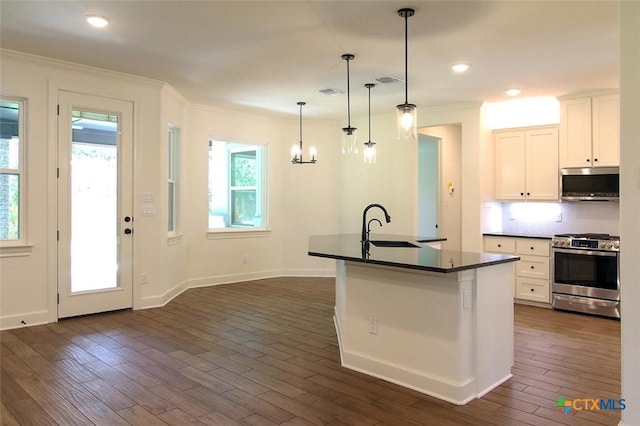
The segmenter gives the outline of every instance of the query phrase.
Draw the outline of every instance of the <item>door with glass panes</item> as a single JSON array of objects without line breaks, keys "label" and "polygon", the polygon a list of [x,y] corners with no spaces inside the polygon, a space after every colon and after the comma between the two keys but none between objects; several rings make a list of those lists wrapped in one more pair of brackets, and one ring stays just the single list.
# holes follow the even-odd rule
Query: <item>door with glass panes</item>
[{"label": "door with glass panes", "polygon": [[58,98],[59,107],[58,124],[58,316],[60,318],[132,307],[133,210],[132,202],[133,138],[133,104],[127,101],[60,90]]}]

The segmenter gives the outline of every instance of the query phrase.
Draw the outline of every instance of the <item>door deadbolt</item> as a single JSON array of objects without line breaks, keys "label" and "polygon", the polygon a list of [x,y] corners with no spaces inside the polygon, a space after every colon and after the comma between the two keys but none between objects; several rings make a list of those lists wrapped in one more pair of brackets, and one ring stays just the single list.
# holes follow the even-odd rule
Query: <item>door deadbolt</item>
[{"label": "door deadbolt", "polygon": [[124,233],[128,235],[132,233],[133,231],[133,230],[129,228],[125,228],[124,231]]}]

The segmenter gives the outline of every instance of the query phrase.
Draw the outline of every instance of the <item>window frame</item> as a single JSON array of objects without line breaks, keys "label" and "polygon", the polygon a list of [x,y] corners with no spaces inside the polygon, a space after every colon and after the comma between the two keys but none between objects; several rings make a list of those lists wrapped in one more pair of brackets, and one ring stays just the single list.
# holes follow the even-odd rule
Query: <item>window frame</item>
[{"label": "window frame", "polygon": [[167,231],[170,244],[181,237],[180,216],[180,194],[181,154],[180,127],[169,123],[167,134]]},{"label": "window frame", "polygon": [[18,186],[19,195],[18,204],[18,239],[13,240],[4,239],[0,239],[0,246],[4,249],[1,255],[25,255],[29,252],[16,252],[10,249],[25,248],[29,248],[32,246],[27,243],[27,227],[26,223],[27,213],[26,203],[27,195],[27,161],[26,157],[27,149],[27,128],[26,124],[27,116],[27,99],[22,97],[0,94],[0,101],[5,102],[15,103],[19,104],[18,113],[18,168],[0,168],[0,175],[13,175],[18,176],[19,183]]},{"label": "window frame", "polygon": [[[264,236],[270,235],[271,230],[269,226],[269,207],[268,203],[269,195],[268,185],[269,147],[268,143],[237,141],[226,138],[209,137],[208,142],[208,192],[211,193],[211,153],[213,144],[225,144],[226,156],[225,160],[226,166],[226,198],[227,208],[230,224],[232,212],[232,170],[231,163],[233,154],[256,151],[256,161],[260,162],[258,166],[259,172],[256,176],[256,186],[249,189],[256,189],[256,203],[260,206],[261,218],[261,226],[254,226],[225,224],[224,228],[208,228],[207,234],[209,239]],[[248,187],[234,187],[235,190],[244,190]],[[208,212],[211,207],[208,202]]]},{"label": "window frame", "polygon": [[250,228],[255,229],[256,227],[240,223],[236,223],[235,214],[235,203],[234,192],[247,191],[253,191],[255,195],[257,204],[261,204],[258,198],[258,177],[256,177],[256,184],[251,186],[233,185],[233,166],[235,157],[242,157],[246,153],[254,153],[253,157],[257,164],[259,156],[258,153],[258,148],[250,149],[237,147],[239,148],[228,150],[228,157],[227,162],[229,166],[228,169],[229,174],[228,181],[228,199],[230,228]]}]

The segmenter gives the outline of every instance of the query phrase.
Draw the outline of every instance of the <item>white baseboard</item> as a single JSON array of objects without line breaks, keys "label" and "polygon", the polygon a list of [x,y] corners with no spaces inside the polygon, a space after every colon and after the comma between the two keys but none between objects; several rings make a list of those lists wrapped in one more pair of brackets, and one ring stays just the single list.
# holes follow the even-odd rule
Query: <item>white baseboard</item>
[{"label": "white baseboard", "polygon": [[288,270],[272,270],[255,272],[204,277],[187,280],[179,284],[170,290],[158,296],[151,296],[142,298],[142,304],[135,309],[145,309],[165,306],[168,303],[183,292],[189,289],[194,288],[236,283],[264,279],[282,277],[335,277],[335,271],[322,269],[314,270],[299,270],[292,269]]},{"label": "white baseboard", "polygon": [[46,309],[41,311],[29,312],[19,314],[0,317],[0,330],[7,330],[32,326],[45,324],[49,323],[49,313]]},{"label": "white baseboard", "polygon": [[343,362],[343,367],[391,382],[457,405],[464,405],[477,397],[475,390],[475,380],[471,379],[461,382],[454,382],[445,378],[439,377],[420,371],[409,369],[401,365],[397,365],[381,360],[375,359],[365,355],[352,352],[344,351],[341,355]]},{"label": "white baseboard", "polygon": [[[335,277],[335,270],[317,269],[288,269],[284,270],[273,270],[245,273],[204,277],[187,280],[177,284],[172,288],[161,294],[157,295],[142,297],[139,305],[134,306],[134,309],[147,309],[161,307],[165,305],[185,291],[191,288],[205,287],[224,284],[229,284],[262,279],[282,277]],[[0,317],[0,330],[6,330],[50,323],[49,316],[49,311],[44,310],[42,311],[30,312],[2,317]]]},{"label": "white baseboard", "polygon": [[147,309],[161,307],[166,305],[170,301],[176,297],[189,288],[187,285],[188,281],[183,281],[171,289],[160,295],[152,296],[142,297],[140,306],[135,306],[134,309]]}]

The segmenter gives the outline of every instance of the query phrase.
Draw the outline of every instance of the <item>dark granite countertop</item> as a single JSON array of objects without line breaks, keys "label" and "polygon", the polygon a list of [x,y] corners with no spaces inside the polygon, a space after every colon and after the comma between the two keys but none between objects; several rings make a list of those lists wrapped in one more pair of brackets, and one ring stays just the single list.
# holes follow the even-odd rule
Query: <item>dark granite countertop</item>
[{"label": "dark granite countertop", "polygon": [[541,239],[545,239],[550,240],[554,237],[547,235],[524,234],[513,233],[499,232],[493,232],[489,233],[483,233],[483,236],[492,236],[511,237],[524,238]]},{"label": "dark granite countertop", "polygon": [[447,239],[383,234],[370,234],[370,240],[403,241],[409,241],[420,247],[397,248],[380,247],[370,244],[368,250],[364,249],[360,241],[360,234],[338,234],[336,235],[326,235],[310,236],[308,254],[312,256],[411,269],[443,273],[455,272],[520,260],[518,256],[489,253],[477,253],[435,249],[424,244],[431,242],[445,241]]}]

